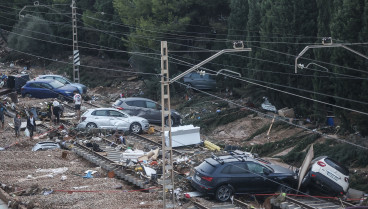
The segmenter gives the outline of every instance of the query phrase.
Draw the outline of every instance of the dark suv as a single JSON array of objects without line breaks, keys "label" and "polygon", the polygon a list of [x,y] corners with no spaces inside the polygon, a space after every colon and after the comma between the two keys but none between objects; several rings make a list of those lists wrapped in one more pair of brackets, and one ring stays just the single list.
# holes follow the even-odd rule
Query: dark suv
[{"label": "dark suv", "polygon": [[294,188],[296,184],[297,174],[291,170],[265,161],[261,161],[257,159],[250,157],[238,155],[232,155],[217,157],[213,155],[212,158],[205,159],[205,161],[195,168],[195,172],[192,178],[191,183],[194,188],[199,191],[211,195],[215,195],[216,199],[220,201],[227,201],[233,194],[254,193],[272,193],[278,191],[287,192]]},{"label": "dark suv", "polygon": [[[148,123],[153,123],[160,124],[162,120],[161,109],[161,105],[149,99],[137,97],[130,97],[128,98],[122,98],[117,100],[112,106],[129,114],[129,115],[142,117],[148,120],[150,122]],[[180,114],[174,110],[171,110],[171,115],[172,121],[171,119],[172,126],[177,126],[183,123]],[[165,124],[168,124],[167,120],[167,116],[165,116]]]}]

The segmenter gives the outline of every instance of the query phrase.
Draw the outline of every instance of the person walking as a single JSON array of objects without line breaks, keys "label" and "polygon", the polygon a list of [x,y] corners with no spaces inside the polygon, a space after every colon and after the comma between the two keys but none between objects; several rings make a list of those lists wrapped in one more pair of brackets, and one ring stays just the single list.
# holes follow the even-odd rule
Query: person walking
[{"label": "person walking", "polygon": [[52,106],[53,110],[54,111],[52,111],[56,118],[55,122],[54,120],[56,126],[56,124],[59,124],[60,120],[60,103],[55,99],[53,102]]},{"label": "person walking", "polygon": [[34,131],[36,131],[36,122],[34,116],[33,118],[33,113],[30,113],[30,115],[28,119],[27,120],[27,129],[29,130],[30,134],[30,138],[32,141]]},{"label": "person walking", "polygon": [[51,101],[47,103],[47,107],[48,117],[49,117],[51,122],[53,121],[53,117],[52,117],[54,113],[53,112],[53,101]]},{"label": "person walking", "polygon": [[21,118],[19,113],[16,113],[16,116],[14,118],[14,123],[15,135],[18,139],[19,135],[21,126]]},{"label": "person walking", "polygon": [[1,129],[4,130],[5,116],[5,112],[7,112],[7,109],[6,109],[4,104],[2,103],[0,103],[0,120],[2,124],[2,125]]},{"label": "person walking", "polygon": [[73,92],[74,94],[73,100],[75,105],[75,109],[77,112],[77,119],[79,122],[80,118],[80,111],[81,107],[82,99],[81,95],[77,92],[79,91],[75,91]]}]

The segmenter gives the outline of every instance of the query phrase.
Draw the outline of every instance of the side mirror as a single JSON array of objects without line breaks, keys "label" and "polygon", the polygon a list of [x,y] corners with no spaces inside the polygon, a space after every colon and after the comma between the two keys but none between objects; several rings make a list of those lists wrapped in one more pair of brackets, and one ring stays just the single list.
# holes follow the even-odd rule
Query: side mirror
[{"label": "side mirror", "polygon": [[265,168],[263,168],[263,172],[266,176],[267,175],[271,174],[271,171],[269,169]]}]

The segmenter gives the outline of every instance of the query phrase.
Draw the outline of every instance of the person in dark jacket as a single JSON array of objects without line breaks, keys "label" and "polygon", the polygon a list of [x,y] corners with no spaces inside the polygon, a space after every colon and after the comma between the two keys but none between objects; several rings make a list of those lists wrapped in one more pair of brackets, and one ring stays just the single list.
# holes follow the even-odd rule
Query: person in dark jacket
[{"label": "person in dark jacket", "polygon": [[5,112],[7,112],[7,109],[4,107],[6,106],[1,103],[0,104],[0,120],[2,124],[2,128],[0,129],[4,130],[5,115]]},{"label": "person in dark jacket", "polygon": [[30,115],[28,119],[27,120],[27,129],[29,130],[30,134],[30,138],[32,141],[33,136],[33,132],[36,131],[36,122],[34,116],[33,118],[33,113],[30,113]]},{"label": "person in dark jacket", "polygon": [[19,137],[20,130],[21,126],[21,118],[19,113],[18,112],[14,118],[14,122],[15,136],[18,137]]},{"label": "person in dark jacket", "polygon": [[53,111],[52,111],[55,116],[56,120],[54,120],[55,125],[58,124],[59,124],[60,120],[60,114],[61,110],[60,107],[60,103],[56,100],[55,99],[52,105],[53,109]]}]

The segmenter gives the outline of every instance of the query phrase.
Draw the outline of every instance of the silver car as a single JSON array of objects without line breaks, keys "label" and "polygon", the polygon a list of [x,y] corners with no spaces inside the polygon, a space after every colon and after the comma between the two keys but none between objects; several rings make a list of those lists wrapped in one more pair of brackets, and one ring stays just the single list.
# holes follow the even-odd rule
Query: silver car
[{"label": "silver car", "polygon": [[133,116],[128,115],[128,114],[113,108],[98,108],[94,109],[88,109],[81,117],[81,123],[78,124],[77,129],[89,129],[93,128],[112,129],[126,131],[130,131],[134,133],[140,133],[149,129],[149,125],[148,120],[141,117]]},{"label": "silver car", "polygon": [[50,75],[41,75],[36,78],[35,79],[35,80],[40,79],[53,79],[58,81],[64,84],[65,85],[69,84],[77,88],[80,94],[86,94],[87,90],[87,87],[84,85],[79,83],[75,83],[66,78],[62,76],[58,75],[48,74]]}]

